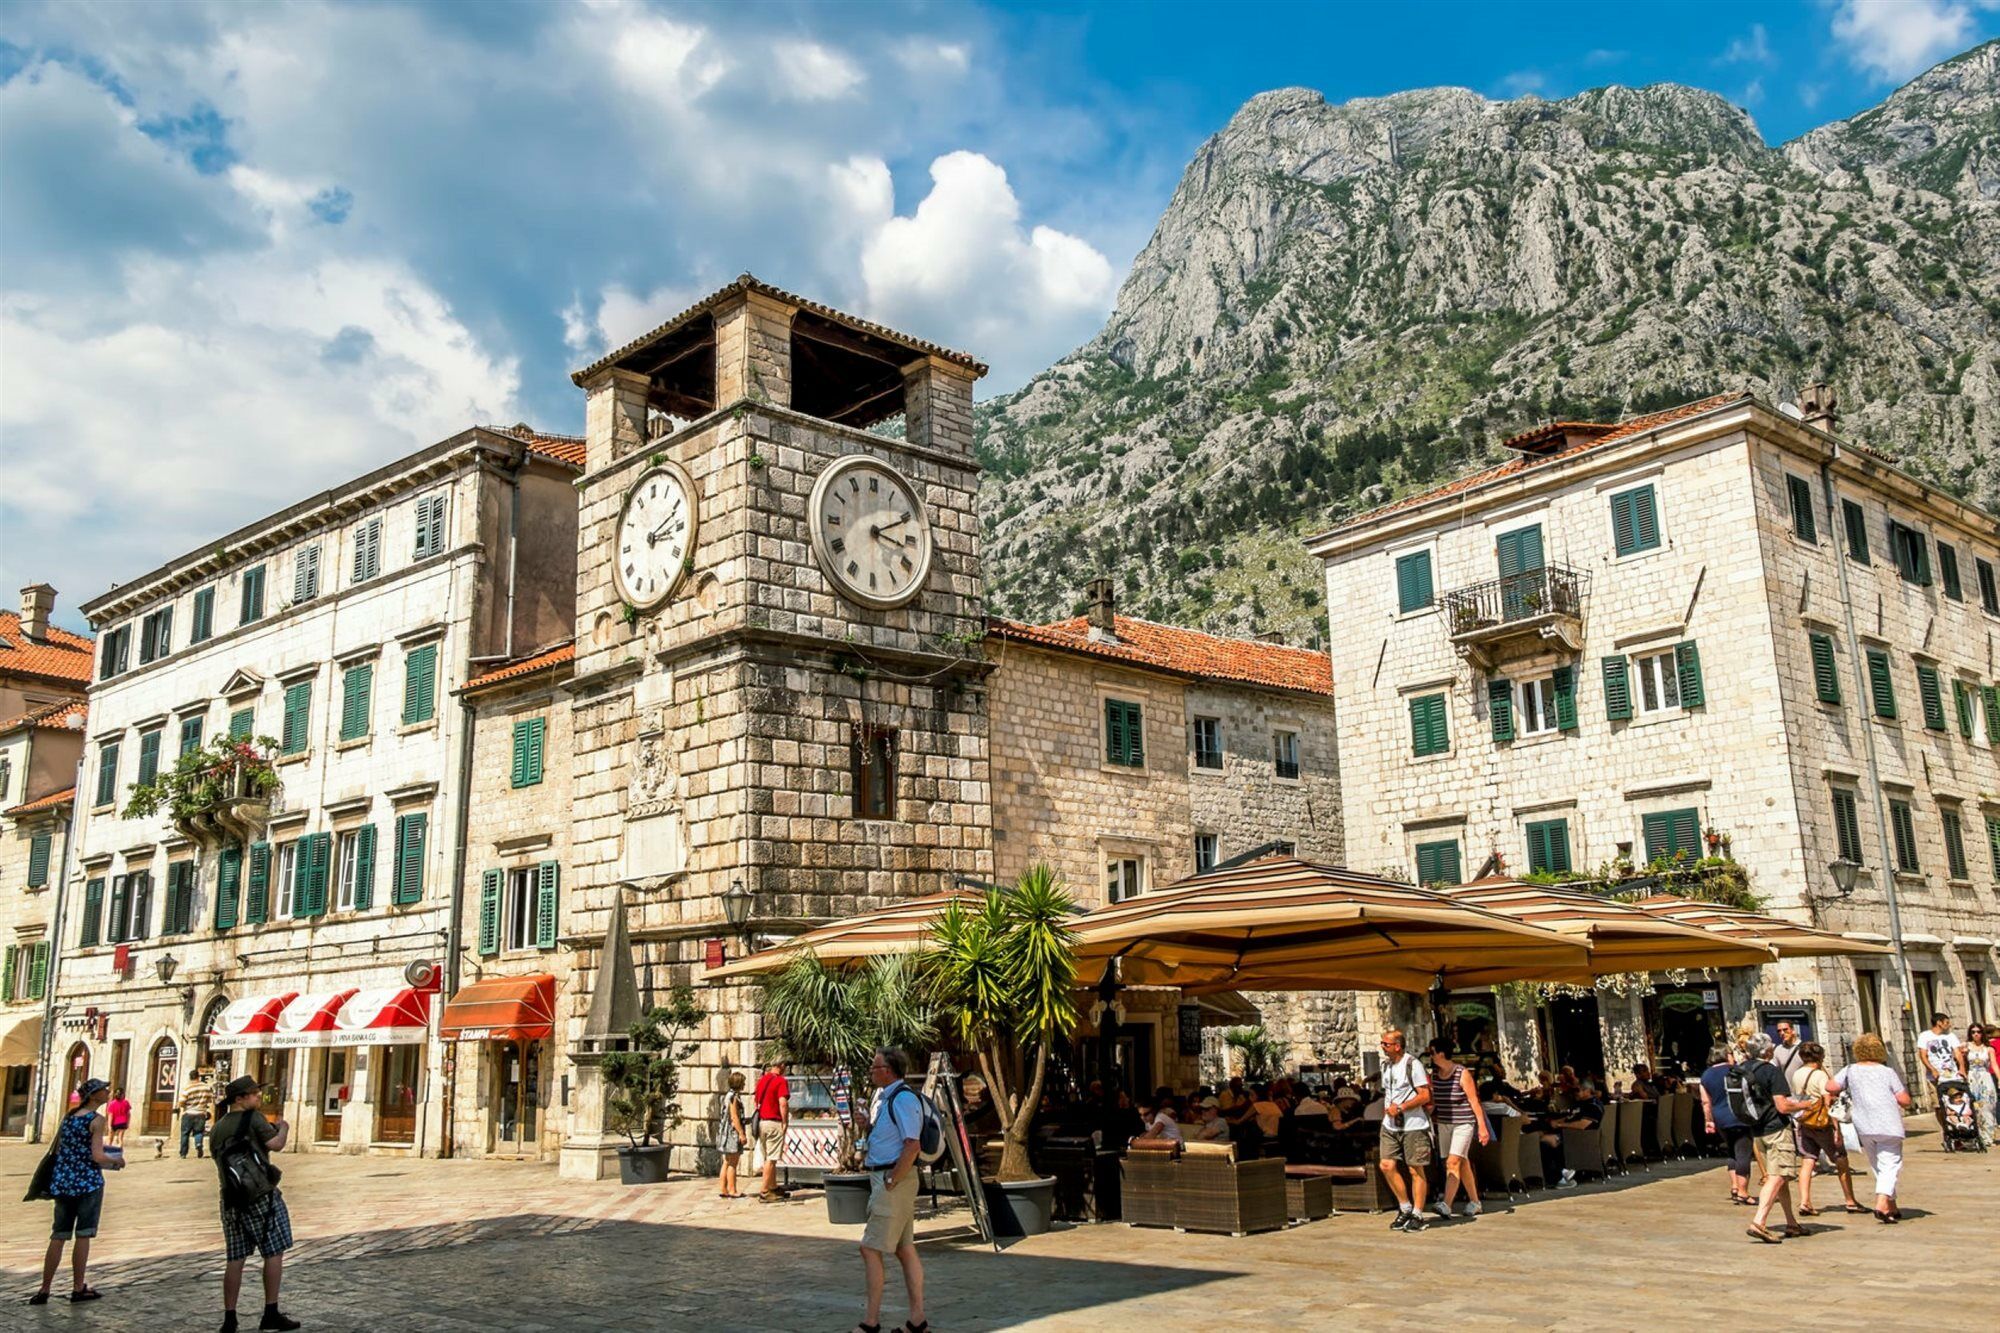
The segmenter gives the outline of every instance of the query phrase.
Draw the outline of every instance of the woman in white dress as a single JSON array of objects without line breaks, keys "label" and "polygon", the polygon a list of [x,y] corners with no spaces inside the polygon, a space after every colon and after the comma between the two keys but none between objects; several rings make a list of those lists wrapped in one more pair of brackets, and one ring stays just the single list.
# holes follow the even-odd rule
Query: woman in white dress
[{"label": "woman in white dress", "polygon": [[1995,1082],[2000,1076],[2000,1061],[1983,1025],[1975,1024],[1970,1027],[1966,1044],[1959,1049],[1957,1056],[1975,1102],[1979,1139],[1984,1146],[1991,1147],[1996,1140],[1996,1111],[2000,1111],[2000,1083]]}]

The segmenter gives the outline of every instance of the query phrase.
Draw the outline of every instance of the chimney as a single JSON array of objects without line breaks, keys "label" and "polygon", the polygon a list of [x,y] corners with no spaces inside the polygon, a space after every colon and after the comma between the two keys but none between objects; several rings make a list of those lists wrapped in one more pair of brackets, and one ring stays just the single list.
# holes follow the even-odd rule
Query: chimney
[{"label": "chimney", "polygon": [[33,584],[21,589],[20,625],[23,635],[32,640],[44,640],[48,635],[56,590],[48,584]]},{"label": "chimney", "polygon": [[1835,433],[1837,420],[1836,412],[1837,398],[1834,388],[1824,381],[1816,381],[1802,387],[1798,400],[1803,423],[1830,433]]},{"label": "chimney", "polygon": [[1089,603],[1088,616],[1092,638],[1104,637],[1116,641],[1115,617],[1115,598],[1112,581],[1108,578],[1098,577],[1089,581],[1086,587],[1086,593]]}]

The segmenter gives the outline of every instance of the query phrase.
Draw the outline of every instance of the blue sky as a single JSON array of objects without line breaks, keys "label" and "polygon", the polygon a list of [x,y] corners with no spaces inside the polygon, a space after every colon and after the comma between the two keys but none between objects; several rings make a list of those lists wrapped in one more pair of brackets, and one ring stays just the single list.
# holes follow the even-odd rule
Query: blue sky
[{"label": "blue sky", "polygon": [[14,2],[0,11],[0,589],[46,578],[63,590],[63,610],[235,526],[476,421],[578,428],[582,405],[565,372],[744,270],[991,360],[990,392],[1013,387],[1096,332],[1191,154],[1248,97],[1277,86],[1309,85],[1336,101],[1440,84],[1555,99],[1603,83],[1689,82],[1746,107],[1773,143],[1872,105],[1913,74],[2000,31],[2000,0],[1818,0],[1784,5],[1408,4],[1397,6],[661,3],[638,0],[251,4]]}]

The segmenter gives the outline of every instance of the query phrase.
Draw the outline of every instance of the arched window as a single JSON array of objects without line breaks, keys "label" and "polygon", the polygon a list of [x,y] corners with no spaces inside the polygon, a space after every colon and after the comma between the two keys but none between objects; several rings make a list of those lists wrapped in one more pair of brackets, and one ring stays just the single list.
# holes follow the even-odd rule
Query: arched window
[{"label": "arched window", "polygon": [[198,1066],[206,1067],[216,1065],[216,1053],[210,1050],[209,1035],[230,1001],[226,995],[216,995],[205,1008],[197,1032],[194,1060]]}]

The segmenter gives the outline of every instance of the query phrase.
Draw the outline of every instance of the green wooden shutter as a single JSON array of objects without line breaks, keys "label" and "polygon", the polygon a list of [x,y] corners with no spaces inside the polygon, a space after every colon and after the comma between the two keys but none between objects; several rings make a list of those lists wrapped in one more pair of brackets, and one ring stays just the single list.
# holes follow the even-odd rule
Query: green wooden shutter
[{"label": "green wooden shutter", "polygon": [[1995,878],[2000,880],[2000,816],[1988,816],[1985,821],[1989,840],[1989,849]]},{"label": "green wooden shutter", "polygon": [[2000,749],[2000,686],[1987,685],[1981,688],[1981,692],[1986,724],[1988,745],[1996,749]]},{"label": "green wooden shutter", "polygon": [[1914,872],[1919,869],[1912,810],[1906,802],[1891,800],[1890,811],[1896,866],[1899,871]]},{"label": "green wooden shutter", "polygon": [[1848,556],[1859,564],[1868,565],[1871,561],[1864,512],[1859,504],[1850,500],[1842,500],[1842,508],[1847,537]]},{"label": "green wooden shutter", "polygon": [[343,692],[340,737],[343,741],[356,740],[369,734],[372,694],[372,665],[364,663],[349,667],[343,677]]},{"label": "green wooden shutter", "polygon": [[268,920],[270,901],[271,846],[261,841],[250,846],[245,908],[243,919],[246,924],[260,924]]},{"label": "green wooden shutter", "polygon": [[128,939],[129,912],[132,878],[131,874],[123,874],[112,877],[108,906],[108,915],[103,936],[105,943],[120,943]]},{"label": "green wooden shutter", "polygon": [[1610,503],[1615,553],[1620,556],[1630,555],[1639,549],[1633,502],[1636,492],[1628,491],[1614,494],[1610,498]]},{"label": "green wooden shutter", "polygon": [[1670,834],[1676,851],[1684,854],[1690,859],[1699,859],[1701,855],[1701,831],[1698,811],[1693,808],[1684,808],[1669,813]]},{"label": "green wooden shutter", "polygon": [[1705,703],[1703,680],[1698,649],[1695,641],[1686,641],[1676,645],[1675,651],[1681,708],[1703,707]]},{"label": "green wooden shutter", "polygon": [[157,779],[159,770],[160,746],[162,734],[159,728],[154,728],[141,733],[138,766],[136,781],[139,786],[149,785]]},{"label": "green wooden shutter", "polygon": [[152,900],[153,882],[150,870],[130,875],[131,910],[130,915],[130,927],[127,938],[131,940],[144,940],[150,936],[152,923]]},{"label": "green wooden shutter", "polygon": [[1809,636],[1813,674],[1817,698],[1822,702],[1838,705],[1842,699],[1833,641],[1829,635],[1814,633]]},{"label": "green wooden shutter", "polygon": [[1455,840],[1418,844],[1416,851],[1418,884],[1423,885],[1441,884],[1456,885],[1462,881],[1459,845]]},{"label": "green wooden shutter", "polygon": [[1575,731],[1579,724],[1576,700],[1576,674],[1574,668],[1567,666],[1558,666],[1552,673],[1555,718],[1558,731]]},{"label": "green wooden shutter", "polygon": [[1503,678],[1489,680],[1489,710],[1493,738],[1496,743],[1509,742],[1515,737],[1512,714],[1512,683]]},{"label": "green wooden shutter", "polygon": [[101,877],[86,880],[84,906],[80,928],[79,947],[95,946],[100,942],[105,889],[105,880]]},{"label": "green wooden shutter", "polygon": [[543,781],[546,719],[538,717],[516,723],[514,733],[513,786],[519,787],[536,785]]},{"label": "green wooden shutter", "polygon": [[297,914],[314,917],[323,916],[327,908],[332,836],[327,832],[307,836],[303,841],[299,858],[304,884],[303,909]]},{"label": "green wooden shutter", "polygon": [[313,838],[309,835],[298,840],[294,846],[295,851],[292,872],[291,916],[296,919],[310,916],[311,887],[310,853]]},{"label": "green wooden shutter", "polygon": [[200,716],[184,717],[181,722],[178,755],[183,757],[200,748],[203,740],[204,726],[204,718]]},{"label": "green wooden shutter", "polygon": [[281,743],[282,752],[287,755],[304,752],[308,748],[310,728],[311,684],[310,680],[298,682],[286,688],[284,696],[284,710]]},{"label": "green wooden shutter", "polygon": [[427,813],[413,813],[399,816],[397,822],[397,858],[392,899],[396,905],[407,905],[421,901],[423,888],[425,845],[427,829]]},{"label": "green wooden shutter", "polygon": [[1963,601],[1963,592],[1955,547],[1940,540],[1937,545],[1938,561],[1942,589],[1946,597],[1956,601]]},{"label": "green wooden shutter", "polygon": [[1841,858],[1855,864],[1860,864],[1863,859],[1856,797],[1853,791],[1843,788],[1833,788],[1832,793],[1838,851]]},{"label": "green wooden shutter", "polygon": [[50,956],[50,942],[45,939],[33,944],[30,967],[28,1000],[39,1001],[45,998]]},{"label": "green wooden shutter", "polygon": [[1127,703],[1126,728],[1131,765],[1135,767],[1143,767],[1145,763],[1144,742],[1144,728],[1142,706],[1137,703]]},{"label": "green wooden shutter", "polygon": [[492,956],[499,953],[501,900],[503,871],[496,869],[482,871],[478,923],[478,951],[481,956]]},{"label": "green wooden shutter", "polygon": [[32,888],[39,888],[47,884],[52,842],[52,835],[47,832],[38,832],[31,837],[27,879],[27,885]]},{"label": "green wooden shutter", "polygon": [[1124,730],[1123,711],[1121,704],[1115,700],[1105,700],[1105,727],[1106,763],[1124,764],[1126,749]]},{"label": "green wooden shutter", "polygon": [[1571,870],[1566,819],[1530,822],[1526,827],[1530,873],[1566,874]]},{"label": "green wooden shutter", "polygon": [[1963,738],[1970,740],[1974,733],[1974,705],[1972,689],[1961,679],[1954,678],[1952,683],[1954,707],[1957,715],[1958,727]]},{"label": "green wooden shutter", "polygon": [[1642,816],[1642,836],[1646,851],[1647,864],[1663,859],[1669,855],[1668,845],[1670,838],[1668,819],[1664,813],[1647,813]]},{"label": "green wooden shutter", "polygon": [[94,805],[99,806],[110,805],[115,801],[120,752],[120,746],[115,742],[101,745]]},{"label": "green wooden shutter", "polygon": [[1816,526],[1810,485],[1802,478],[1787,474],[1787,481],[1795,533],[1801,540],[1811,543],[1817,543]]},{"label": "green wooden shutter", "polygon": [[239,918],[243,852],[240,845],[222,848],[217,857],[217,876],[214,924],[218,932],[233,929]]},{"label": "green wooden shutter", "polygon": [[1948,877],[1955,880],[1962,880],[1968,877],[1968,868],[1963,839],[1962,819],[1958,811],[1948,807],[1941,807],[1940,812],[1947,855]]},{"label": "green wooden shutter", "polygon": [[540,863],[537,869],[536,923],[535,935],[536,947],[549,950],[556,946],[558,929],[559,864],[553,860]]},{"label": "green wooden shutter", "polygon": [[1876,649],[1867,649],[1866,654],[1867,668],[1874,711],[1878,717],[1894,719],[1897,715],[1892,675],[1887,653]]},{"label": "green wooden shutter", "polygon": [[1499,577],[1505,578],[1543,567],[1542,529],[1538,524],[1500,534],[1496,539],[1496,555]]},{"label": "green wooden shutter", "polygon": [[1627,659],[1621,655],[1603,657],[1601,661],[1607,720],[1629,720],[1633,715]]},{"label": "green wooden shutter", "polygon": [[228,731],[229,738],[234,742],[251,738],[254,727],[254,707],[234,711],[231,715]]},{"label": "green wooden shutter", "polygon": [[377,837],[376,828],[372,823],[360,826],[355,832],[356,844],[356,861],[353,904],[355,911],[364,911],[372,909],[372,891],[377,850]]},{"label": "green wooden shutter", "polygon": [[405,658],[405,686],[403,702],[402,721],[403,725],[411,725],[431,720],[434,714],[438,646],[430,644],[410,651]]},{"label": "green wooden shutter", "polygon": [[0,964],[0,1004],[9,1003],[14,999],[17,956],[20,952],[20,946],[6,945],[4,956],[4,964]]},{"label": "green wooden shutter", "polygon": [[1450,748],[1445,695],[1431,695],[1411,699],[1409,704],[1412,730],[1412,747],[1415,755],[1422,756],[1444,752]]},{"label": "green wooden shutter", "polygon": [[1928,729],[1942,731],[1947,725],[1943,706],[1940,680],[1936,668],[1928,664],[1919,662],[1916,666],[1920,689],[1920,697],[1925,725]]},{"label": "green wooden shutter", "polygon": [[1395,565],[1399,610],[1401,614],[1429,607],[1434,599],[1434,591],[1430,552],[1422,551],[1400,556]]}]

